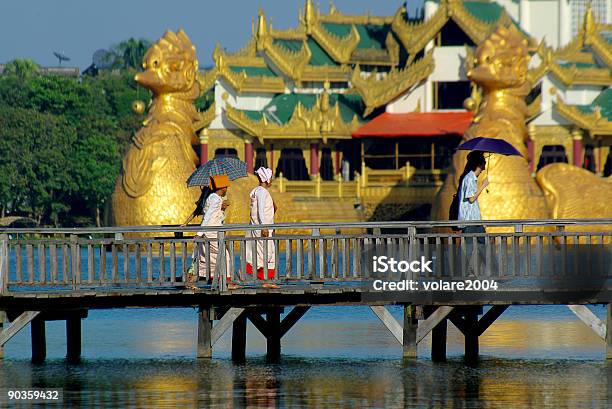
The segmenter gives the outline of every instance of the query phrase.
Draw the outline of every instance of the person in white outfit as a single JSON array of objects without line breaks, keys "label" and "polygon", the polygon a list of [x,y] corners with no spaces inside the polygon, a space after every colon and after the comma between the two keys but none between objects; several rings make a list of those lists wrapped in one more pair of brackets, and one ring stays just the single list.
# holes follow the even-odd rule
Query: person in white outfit
[{"label": "person in white outfit", "polygon": [[[211,183],[210,187],[212,191],[206,200],[203,209],[203,218],[200,226],[219,226],[223,225],[225,218],[225,211],[229,204],[228,202],[223,200],[229,186],[229,178],[225,175],[217,175],[211,177]],[[218,237],[218,232],[213,230],[208,230],[196,233],[198,237],[205,237],[212,240],[208,244],[202,243],[198,243],[198,276],[211,279],[214,274],[218,276],[218,268],[217,263],[219,254]],[[228,250],[224,248],[227,277],[228,281],[231,281],[230,258]],[[207,257],[207,246],[211,256]],[[207,265],[207,258],[210,261],[210,266]]]},{"label": "person in white outfit", "polygon": [[[274,215],[276,211],[276,206],[269,191],[268,190],[272,183],[272,169],[261,167],[256,171],[260,184],[250,192],[250,225],[274,224]],[[257,265],[257,277],[261,280],[265,280],[264,271],[267,267],[267,280],[271,280],[275,278],[275,248],[273,240],[256,240],[256,254],[254,254],[252,241],[247,242],[246,255],[247,259],[246,274],[253,274],[253,263]],[[247,232],[247,237],[271,237],[273,233],[273,229],[262,229]],[[264,260],[264,246],[267,245],[267,266]],[[268,287],[276,288],[277,286],[271,283],[267,283],[263,286]]]}]

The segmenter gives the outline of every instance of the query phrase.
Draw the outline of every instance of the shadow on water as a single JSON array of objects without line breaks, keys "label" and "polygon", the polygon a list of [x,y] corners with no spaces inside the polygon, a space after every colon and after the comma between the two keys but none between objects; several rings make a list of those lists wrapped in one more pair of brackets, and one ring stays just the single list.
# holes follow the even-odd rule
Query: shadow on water
[{"label": "shadow on water", "polygon": [[87,360],[79,365],[69,366],[62,361],[51,361],[45,366],[33,366],[26,361],[7,361],[0,363],[0,388],[38,387],[43,388],[60,388],[64,390],[63,407],[213,407],[377,407],[397,408],[408,407],[604,407],[611,394],[612,364],[593,361],[521,360],[483,359],[477,368],[465,367],[459,358],[443,364],[436,364],[426,360],[405,364],[398,360],[361,360],[285,358],[282,365],[269,365],[261,356],[241,365],[234,365],[228,360],[197,361],[193,360]]}]

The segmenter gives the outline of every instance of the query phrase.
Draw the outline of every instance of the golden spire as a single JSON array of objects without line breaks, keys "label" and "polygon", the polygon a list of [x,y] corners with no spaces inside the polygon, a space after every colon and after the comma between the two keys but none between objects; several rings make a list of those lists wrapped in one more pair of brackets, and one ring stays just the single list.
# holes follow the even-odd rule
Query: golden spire
[{"label": "golden spire", "polygon": [[593,13],[591,5],[591,2],[589,2],[584,17],[584,36],[586,40],[588,38],[590,34],[593,34],[596,30],[596,22]]},{"label": "golden spire", "polygon": [[256,33],[258,48],[262,48],[263,43],[263,39],[268,36],[268,29],[266,19],[264,12],[262,8],[260,8],[258,14],[257,26]]},{"label": "golden spire", "polygon": [[330,0],[329,10],[329,14],[336,14],[338,11],[333,2],[333,1]]},{"label": "golden spire", "polygon": [[306,0],[304,8],[304,24],[306,28],[306,29],[309,33],[311,29],[315,23],[316,19],[316,14],[314,6],[312,0]]},{"label": "golden spire", "polygon": [[219,68],[223,65],[224,62],[223,53],[220,42],[217,42],[215,48],[213,52],[213,58],[215,62],[216,67]]}]

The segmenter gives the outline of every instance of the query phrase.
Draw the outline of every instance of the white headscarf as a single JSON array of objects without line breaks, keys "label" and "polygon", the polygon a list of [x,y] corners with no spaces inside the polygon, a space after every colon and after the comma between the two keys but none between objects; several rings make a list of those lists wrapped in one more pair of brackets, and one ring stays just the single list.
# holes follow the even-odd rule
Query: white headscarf
[{"label": "white headscarf", "polygon": [[271,169],[269,168],[260,167],[256,172],[261,182],[263,182],[270,183],[273,173]]}]

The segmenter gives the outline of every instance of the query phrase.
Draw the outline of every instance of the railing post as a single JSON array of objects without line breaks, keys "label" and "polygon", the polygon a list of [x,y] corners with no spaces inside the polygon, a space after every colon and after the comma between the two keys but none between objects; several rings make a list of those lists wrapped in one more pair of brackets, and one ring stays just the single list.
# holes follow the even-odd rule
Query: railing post
[{"label": "railing post", "polygon": [[315,196],[318,198],[322,197],[321,196],[321,178],[320,174],[316,174],[318,175],[315,175]]},{"label": "railing post", "polygon": [[70,234],[71,252],[71,263],[73,290],[76,290],[80,281],[80,274],[79,251],[79,246],[77,242],[78,238],[77,234]]},{"label": "railing post", "polygon": [[[217,266],[217,270],[220,275],[219,279],[220,287],[220,291],[227,291],[227,272],[226,257],[225,236],[225,232],[221,230],[218,234],[218,243]],[[216,272],[212,272],[213,274]]]},{"label": "railing post", "polygon": [[343,183],[342,178],[341,176],[338,180],[338,197],[341,198],[343,197]]},{"label": "railing post", "polygon": [[8,244],[9,238],[7,234],[0,234],[0,295],[4,295],[8,292],[9,270],[9,265],[8,260],[9,256],[8,251]]},{"label": "railing post", "polygon": [[361,177],[359,173],[355,172],[354,181],[355,179],[356,189],[356,194],[357,198],[361,198],[362,197],[361,182]]},{"label": "railing post", "polygon": [[404,180],[409,180],[410,176],[410,163],[408,160],[405,164],[405,167]]}]

